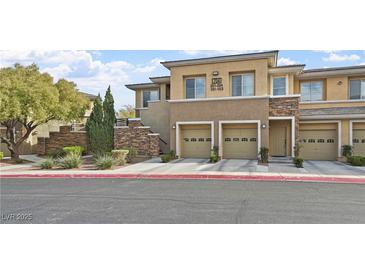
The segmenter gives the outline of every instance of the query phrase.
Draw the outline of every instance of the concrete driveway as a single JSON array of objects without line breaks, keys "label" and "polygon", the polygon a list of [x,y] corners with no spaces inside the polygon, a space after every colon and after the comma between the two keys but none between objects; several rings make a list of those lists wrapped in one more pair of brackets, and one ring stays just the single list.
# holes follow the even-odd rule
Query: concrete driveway
[{"label": "concrete driveway", "polygon": [[220,172],[224,173],[233,172],[244,172],[287,173],[294,173],[320,175],[336,175],[365,176],[365,167],[354,167],[340,162],[332,161],[304,161],[304,168],[297,168],[292,164],[274,163],[270,163],[268,167],[258,165],[256,160],[240,160],[226,159],[222,160],[217,163],[209,163],[209,159],[180,159],[167,163],[161,163],[160,158],[154,158],[147,161],[119,169],[120,171],[132,173],[171,174],[176,173],[178,174],[200,172]]}]

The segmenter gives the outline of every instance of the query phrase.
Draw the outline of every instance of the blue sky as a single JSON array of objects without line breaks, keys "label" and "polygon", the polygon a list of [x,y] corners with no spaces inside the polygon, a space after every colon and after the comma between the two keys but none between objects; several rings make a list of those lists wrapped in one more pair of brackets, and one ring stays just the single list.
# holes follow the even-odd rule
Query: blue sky
[{"label": "blue sky", "polygon": [[[134,93],[123,86],[126,84],[133,83],[149,82],[149,77],[168,75],[169,71],[159,64],[162,61],[195,58],[253,52],[245,50],[210,50],[206,51],[202,50],[165,50],[161,51],[151,50],[125,50],[111,51],[93,50],[87,51],[82,50],[78,51],[0,51],[0,67],[12,66],[15,63],[28,64],[35,63],[40,67],[41,71],[48,72],[56,79],[64,78],[75,82],[80,90],[90,93],[104,95],[108,85],[110,85],[115,99],[115,106],[116,110],[128,104],[134,105]],[[333,67],[365,64],[365,50],[349,51],[320,51],[298,50],[284,50],[279,52],[279,64],[283,65],[296,64],[294,63],[306,64],[306,68],[316,68]]]}]

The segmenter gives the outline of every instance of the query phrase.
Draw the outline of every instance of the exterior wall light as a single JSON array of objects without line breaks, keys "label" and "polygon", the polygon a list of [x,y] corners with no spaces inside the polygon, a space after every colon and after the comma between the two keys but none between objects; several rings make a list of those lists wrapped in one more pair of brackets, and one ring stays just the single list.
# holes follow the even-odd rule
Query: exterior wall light
[{"label": "exterior wall light", "polygon": [[215,71],[211,74],[214,76],[218,76],[219,74],[219,72],[217,71]]},{"label": "exterior wall light", "polygon": [[266,124],[262,124],[261,128],[262,126],[262,129],[264,129],[266,128]]},{"label": "exterior wall light", "polygon": [[176,126],[174,125],[173,124],[172,129],[176,129]]},{"label": "exterior wall light", "polygon": [[340,86],[344,83],[342,81],[338,81],[337,84],[338,85]]}]

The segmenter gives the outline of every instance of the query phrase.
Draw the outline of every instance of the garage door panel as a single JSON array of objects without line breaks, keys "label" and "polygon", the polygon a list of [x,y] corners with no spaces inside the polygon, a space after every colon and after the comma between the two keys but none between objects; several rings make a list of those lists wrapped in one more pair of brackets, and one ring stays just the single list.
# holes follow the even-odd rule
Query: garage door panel
[{"label": "garage door panel", "polygon": [[223,158],[228,159],[257,159],[257,129],[253,128],[235,128],[237,129],[231,128],[223,128]]},{"label": "garage door panel", "polygon": [[300,153],[302,158],[306,160],[336,160],[337,156],[338,148],[338,143],[337,130],[300,130],[300,137],[301,151]]},{"label": "garage door panel", "polygon": [[354,129],[353,132],[353,141],[352,139],[353,145],[353,154],[359,156],[364,156],[365,158],[365,129]]},{"label": "garage door panel", "polygon": [[211,129],[182,129],[181,152],[181,157],[188,158],[209,158],[210,154],[211,146]]}]

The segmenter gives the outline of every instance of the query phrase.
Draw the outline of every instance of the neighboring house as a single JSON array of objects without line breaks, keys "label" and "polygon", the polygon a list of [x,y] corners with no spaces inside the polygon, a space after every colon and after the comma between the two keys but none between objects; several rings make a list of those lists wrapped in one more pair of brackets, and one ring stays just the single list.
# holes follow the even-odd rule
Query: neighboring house
[{"label": "neighboring house", "polygon": [[341,156],[341,145],[354,145],[354,154],[365,156],[365,66],[305,70],[303,65],[277,66],[278,51],[174,61],[161,62],[171,72],[170,76],[150,78],[151,82],[147,83],[127,85],[129,89],[134,90],[136,95],[136,116],[140,118],[143,125],[150,126],[152,131],[160,133],[160,137],[168,145],[161,144],[162,151],[175,150],[179,157],[209,158],[211,149],[216,145],[219,149],[219,155],[223,158],[256,159],[261,147],[268,147],[271,156],[294,156],[294,147],[298,142],[301,147],[301,155],[304,159],[335,160]]},{"label": "neighboring house", "polygon": [[[88,109],[80,121],[73,123],[65,123],[61,121],[53,120],[45,124],[39,126],[34,130],[29,138],[21,144],[20,149],[20,154],[31,154],[39,152],[38,138],[46,139],[50,139],[52,134],[55,135],[59,134],[61,126],[67,129],[68,127],[72,133],[83,132],[85,131],[85,124],[88,117],[89,117],[93,107],[93,102],[97,96],[87,93],[79,92],[91,101]],[[3,151],[6,157],[11,155],[5,143],[1,143],[1,151]],[[19,136],[22,134],[21,131],[24,130],[20,124],[16,129],[16,133],[18,132]],[[5,127],[0,127],[0,133],[5,135],[6,129]],[[63,138],[65,143],[70,143],[70,140],[67,140],[67,137],[64,133]]]}]

